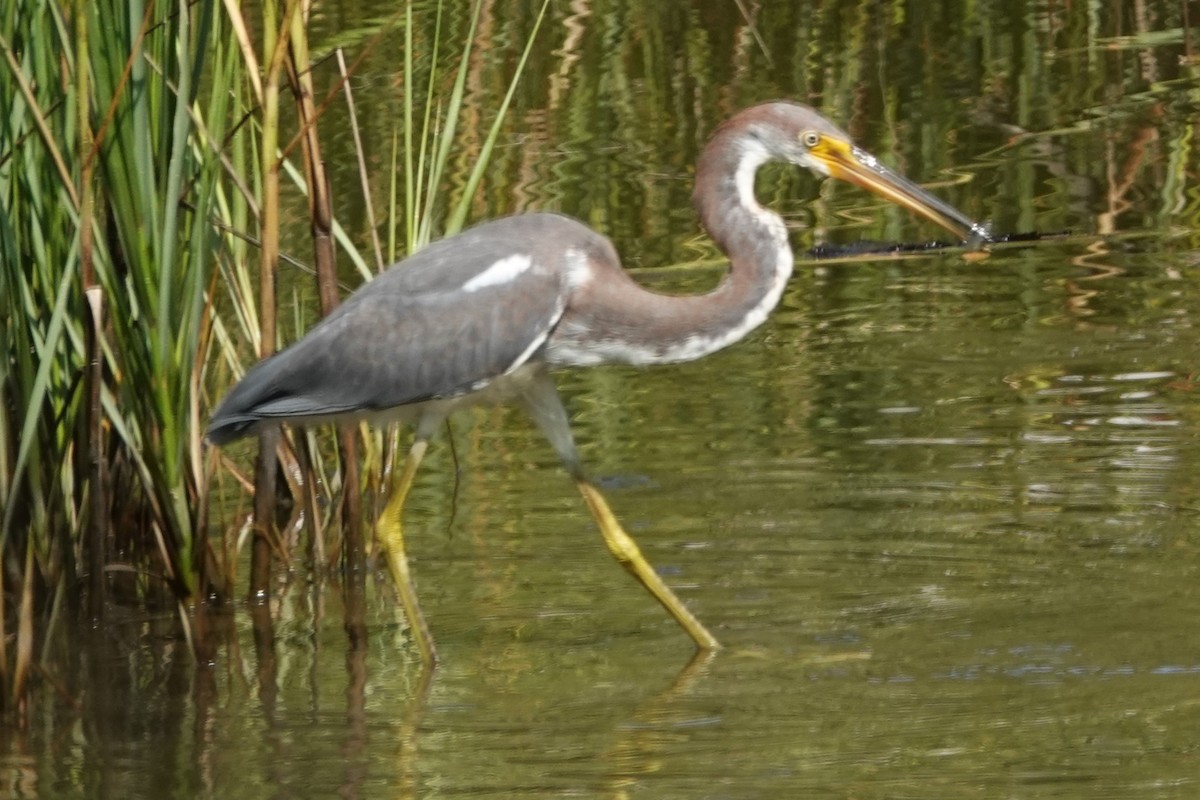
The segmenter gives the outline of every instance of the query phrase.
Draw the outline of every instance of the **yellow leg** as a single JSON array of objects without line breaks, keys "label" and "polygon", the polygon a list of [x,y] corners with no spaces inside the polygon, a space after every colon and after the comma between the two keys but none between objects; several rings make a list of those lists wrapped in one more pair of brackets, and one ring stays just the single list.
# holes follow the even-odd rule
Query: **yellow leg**
[{"label": "yellow leg", "polygon": [[629,570],[655,597],[689,634],[699,648],[706,650],[719,649],[720,645],[713,636],[682,603],[645,559],[633,539],[624,531],[598,489],[586,480],[577,478],[577,485],[600,529],[608,548],[621,564]]},{"label": "yellow leg", "polygon": [[415,640],[424,663],[431,666],[438,661],[433,641],[418,602],[405,553],[402,528],[403,508],[417,470],[426,450],[428,441],[419,438],[414,443],[405,461],[401,474],[395,481],[389,499],[377,522],[376,531],[377,541],[386,554],[388,568],[398,591]]}]

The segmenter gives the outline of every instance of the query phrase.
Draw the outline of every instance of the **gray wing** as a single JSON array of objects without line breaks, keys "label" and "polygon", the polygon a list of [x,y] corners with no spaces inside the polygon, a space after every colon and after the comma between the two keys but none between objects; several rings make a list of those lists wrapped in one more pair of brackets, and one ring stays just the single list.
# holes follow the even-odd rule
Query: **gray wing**
[{"label": "gray wing", "polygon": [[[528,236],[539,232],[520,217],[479,227],[430,247],[363,286],[301,340],[252,368],[215,411],[206,436],[217,445],[241,437],[263,420],[293,421],[383,410],[432,399],[458,396],[481,388],[535,356],[561,317],[567,299],[556,265],[535,259]],[[564,218],[549,217],[541,222],[560,234],[567,232],[560,224],[580,225]]]}]

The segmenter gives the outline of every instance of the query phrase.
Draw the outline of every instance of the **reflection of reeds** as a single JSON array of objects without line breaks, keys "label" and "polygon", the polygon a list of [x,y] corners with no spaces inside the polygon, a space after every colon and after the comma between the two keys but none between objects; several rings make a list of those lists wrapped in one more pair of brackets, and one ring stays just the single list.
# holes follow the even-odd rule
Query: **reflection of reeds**
[{"label": "reflection of reeds", "polygon": [[[108,601],[182,608],[194,598],[223,598],[235,589],[238,542],[226,511],[211,516],[227,533],[221,540],[207,539],[210,494],[222,509],[249,486],[237,458],[204,450],[204,416],[216,395],[247,359],[272,352],[276,338],[275,272],[280,258],[281,178],[294,181],[307,198],[320,293],[326,313],[338,301],[334,240],[349,241],[333,218],[334,203],[321,152],[320,117],[354,71],[331,77],[328,97],[317,97],[314,70],[308,55],[305,2],[263,3],[260,25],[247,24],[237,4],[205,0],[190,4],[15,0],[0,13],[0,94],[10,106],[0,119],[0,335],[5,355],[0,368],[0,672],[5,690],[0,708],[20,699],[34,661],[35,620],[83,610],[99,621]],[[448,96],[435,59],[427,67],[428,92],[404,98],[407,113],[398,126],[411,176],[402,223],[409,251],[431,238],[447,217],[453,230],[461,226],[508,100],[489,97],[500,110],[488,141],[478,149],[474,180],[445,198],[444,172],[456,135],[481,3],[461,26],[445,28],[440,3],[427,19],[415,19],[411,8],[391,21],[405,27],[406,88],[414,85],[414,42],[463,41],[462,61]],[[280,438],[258,470],[262,482],[283,474],[304,518],[322,522],[312,477],[295,465],[313,465],[346,502],[342,546],[351,561],[362,561],[355,428],[342,431],[339,462],[323,459],[312,435]],[[292,536],[274,532],[277,492],[259,483],[248,589],[257,597],[269,592],[274,556],[291,557]],[[287,128],[281,93],[290,87],[297,108],[295,130]],[[314,539],[311,551],[324,564],[325,541]],[[75,602],[80,578],[87,603]]]}]

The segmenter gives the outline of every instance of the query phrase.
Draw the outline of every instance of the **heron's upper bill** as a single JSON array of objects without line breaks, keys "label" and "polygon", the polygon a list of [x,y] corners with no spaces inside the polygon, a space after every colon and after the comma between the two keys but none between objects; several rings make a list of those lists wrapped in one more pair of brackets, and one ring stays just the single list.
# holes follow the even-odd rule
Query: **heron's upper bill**
[{"label": "heron's upper bill", "polygon": [[808,149],[810,157],[821,164],[830,176],[855,184],[943,227],[971,245],[976,246],[992,240],[987,228],[884,165],[872,155],[848,142],[822,134],[816,144]]}]

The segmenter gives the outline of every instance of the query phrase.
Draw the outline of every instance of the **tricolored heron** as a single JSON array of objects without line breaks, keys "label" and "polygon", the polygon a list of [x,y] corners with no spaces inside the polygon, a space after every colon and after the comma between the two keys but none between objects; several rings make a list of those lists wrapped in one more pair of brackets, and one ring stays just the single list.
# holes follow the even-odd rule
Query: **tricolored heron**
[{"label": "tricolored heron", "polygon": [[610,551],[666,608],[702,649],[719,645],[646,561],[582,466],[565,411],[549,373],[550,368],[608,363],[661,364],[694,360],[732,344],[761,324],[780,299],[795,262],[782,218],[757,203],[753,188],[758,167],[771,160],[785,161],[865,187],[977,244],[988,239],[985,229],[853,145],[846,134],[808,106],[775,101],[742,111],[718,129],[697,164],[694,199],[702,224],[730,260],[729,272],[711,293],[693,296],[667,296],[640,287],[623,269],[610,241],[572,218],[550,213],[529,213],[488,222],[426,247],[364,285],[299,341],[253,367],[218,406],[206,434],[211,443],[224,444],[268,424],[382,417],[415,421],[415,438],[376,529],[423,658],[431,663],[436,655],[408,570],[401,525],[403,505],[431,436],[450,412],[478,402],[515,401],[527,411],[556,450],[582,494]]}]

